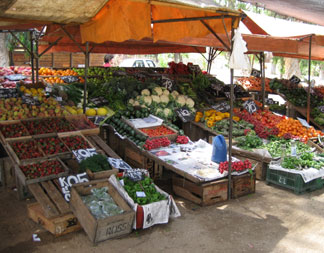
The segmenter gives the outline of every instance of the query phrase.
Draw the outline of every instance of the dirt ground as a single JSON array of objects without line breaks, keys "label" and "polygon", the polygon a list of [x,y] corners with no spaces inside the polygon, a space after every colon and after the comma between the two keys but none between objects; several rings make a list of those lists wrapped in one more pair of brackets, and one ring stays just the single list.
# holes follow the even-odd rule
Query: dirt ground
[{"label": "dirt ground", "polygon": [[[35,200],[17,201],[14,190],[6,189],[1,189],[0,194],[0,252],[22,252],[26,253],[35,252],[76,252],[80,253],[101,252],[233,252],[324,252],[324,221],[323,217],[324,203],[324,189],[298,196],[288,191],[267,185],[263,182],[257,182],[257,190],[254,194],[220,204],[207,207],[201,207],[179,198],[175,199],[182,214],[180,218],[172,220],[169,224],[156,226],[150,229],[138,231],[120,239],[107,240],[94,247],[83,230],[57,238],[36,224],[27,217],[26,204]],[[37,233],[42,242],[33,242],[32,233]]]}]

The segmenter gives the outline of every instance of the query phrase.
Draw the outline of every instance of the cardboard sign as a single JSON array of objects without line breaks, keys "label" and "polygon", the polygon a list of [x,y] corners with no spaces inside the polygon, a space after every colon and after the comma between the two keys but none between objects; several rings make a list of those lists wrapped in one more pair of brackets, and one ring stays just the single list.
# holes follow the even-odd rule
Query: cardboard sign
[{"label": "cardboard sign", "polygon": [[261,71],[254,69],[252,69],[251,73],[251,77],[252,76],[256,77],[261,78]]},{"label": "cardboard sign", "polygon": [[193,120],[194,119],[194,115],[192,115],[192,114],[188,108],[184,107],[177,109],[176,112],[178,116],[182,121],[183,122],[185,123]]},{"label": "cardboard sign", "polygon": [[[230,92],[224,92],[226,98],[230,99]],[[237,99],[236,98],[234,93],[233,96],[233,100]]]},{"label": "cardboard sign", "polygon": [[126,163],[126,162],[121,159],[113,158],[110,157],[106,159],[108,160],[108,161],[111,166],[115,168],[120,170],[124,170],[126,171],[130,169],[132,169],[132,167]]},{"label": "cardboard sign", "polygon": [[32,97],[24,95],[22,95],[22,103],[32,105],[40,105],[40,102],[37,100],[36,100]]},{"label": "cardboard sign", "polygon": [[251,114],[257,111],[258,109],[258,108],[254,101],[252,100],[247,100],[247,101],[243,103],[243,107]]},{"label": "cardboard sign", "polygon": [[80,163],[87,158],[88,158],[96,154],[97,154],[96,149],[94,148],[89,148],[91,149],[86,149],[72,150],[73,154],[79,163]]},{"label": "cardboard sign", "polygon": [[104,124],[104,122],[109,118],[105,116],[96,116],[94,120],[94,124],[96,125],[100,125],[100,126]]},{"label": "cardboard sign", "polygon": [[297,85],[302,81],[296,76],[294,75],[288,80],[292,83]]},{"label": "cardboard sign", "polygon": [[311,127],[306,120],[298,117],[297,118],[304,127],[309,128]]},{"label": "cardboard sign", "polygon": [[59,78],[61,79],[66,83],[72,83],[79,82],[79,78],[75,76],[63,76]]},{"label": "cardboard sign", "polygon": [[86,172],[83,173],[74,175],[70,175],[65,177],[60,177],[59,179],[59,183],[61,187],[63,196],[64,196],[64,198],[68,203],[70,200],[71,195],[70,193],[72,185],[75,184],[79,183],[88,182],[89,180],[88,176]]},{"label": "cardboard sign", "polygon": [[226,102],[222,102],[220,103],[219,103],[215,105],[211,106],[211,107],[217,111],[224,112],[222,113],[227,112],[230,110],[230,105]]},{"label": "cardboard sign", "polygon": [[126,177],[133,181],[133,182],[137,182],[145,179],[145,176],[146,172],[142,169],[130,169],[126,171],[125,176]]},{"label": "cardboard sign", "polygon": [[323,113],[324,113],[324,106],[321,106],[317,107],[320,112]]},{"label": "cardboard sign", "polygon": [[266,98],[265,101],[266,104],[271,105],[276,104],[278,103],[271,98]]},{"label": "cardboard sign", "polygon": [[165,76],[162,76],[162,86],[166,88],[167,90],[172,91],[173,91],[174,85],[173,79],[172,81],[170,78],[169,78]]},{"label": "cardboard sign", "polygon": [[91,98],[89,101],[89,102],[94,104],[96,107],[100,107],[108,104],[109,102],[108,100],[103,97],[97,97],[95,98]]}]

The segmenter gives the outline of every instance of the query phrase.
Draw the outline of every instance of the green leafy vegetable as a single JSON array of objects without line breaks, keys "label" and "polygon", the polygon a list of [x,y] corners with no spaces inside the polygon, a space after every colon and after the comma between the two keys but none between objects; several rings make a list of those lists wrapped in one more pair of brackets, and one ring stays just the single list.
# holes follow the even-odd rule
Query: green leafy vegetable
[{"label": "green leafy vegetable", "polygon": [[112,169],[110,165],[107,160],[107,156],[101,154],[97,154],[87,158],[80,163],[80,171],[86,171],[87,168],[93,172],[96,172],[110,170]]}]

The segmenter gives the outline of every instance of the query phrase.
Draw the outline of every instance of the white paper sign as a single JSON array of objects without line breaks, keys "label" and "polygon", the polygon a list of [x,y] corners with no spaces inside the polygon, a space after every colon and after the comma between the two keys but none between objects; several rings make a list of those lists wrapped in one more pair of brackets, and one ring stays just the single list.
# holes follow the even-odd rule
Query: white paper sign
[{"label": "white paper sign", "polygon": [[60,185],[62,189],[62,192],[64,196],[64,199],[68,202],[70,201],[71,193],[70,195],[71,186],[74,184],[78,183],[87,182],[89,181],[88,176],[86,172],[83,173],[75,175],[71,175],[64,177],[60,177],[59,180]]},{"label": "white paper sign", "polygon": [[74,150],[72,151],[74,155],[79,163],[83,161],[83,160],[92,156],[96,154],[97,154],[96,150],[95,148],[91,148],[89,149],[84,149]]},{"label": "white paper sign", "polygon": [[117,169],[125,170],[132,169],[132,167],[126,163],[126,162],[121,159],[113,158],[110,157],[106,160],[108,160],[109,164],[113,167]]}]

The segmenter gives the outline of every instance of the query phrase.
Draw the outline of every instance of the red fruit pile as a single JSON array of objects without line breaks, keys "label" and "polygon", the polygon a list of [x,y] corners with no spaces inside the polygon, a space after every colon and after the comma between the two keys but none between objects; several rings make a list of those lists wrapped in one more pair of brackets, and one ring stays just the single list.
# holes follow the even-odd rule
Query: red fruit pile
[{"label": "red fruit pile", "polygon": [[[251,163],[248,159],[243,162],[241,161],[236,162],[232,162],[232,171],[240,172],[245,170],[253,168]],[[219,165],[219,170],[222,175],[224,171],[228,171],[228,161],[224,162],[221,162]]]},{"label": "red fruit pile", "polygon": [[258,110],[258,111],[252,114],[249,113],[245,110],[234,113],[237,114],[235,115],[246,121],[254,125],[254,129],[257,135],[261,138],[267,139],[270,135],[271,135],[277,136],[279,133],[279,129],[275,126],[284,118],[276,115],[271,112],[272,111],[267,110],[261,111],[263,110]]},{"label": "red fruit pile", "polygon": [[168,63],[169,67],[169,69],[167,69],[167,73],[170,74],[190,74],[190,71],[187,65],[183,64],[182,62],[178,63],[176,63],[173,61]]},{"label": "red fruit pile", "polygon": [[167,135],[175,134],[175,132],[171,130],[164,126],[157,126],[159,127],[151,128],[143,128],[139,130],[143,132],[150,137],[155,137]]},{"label": "red fruit pile", "polygon": [[61,138],[62,140],[70,150],[74,150],[83,149],[91,148],[87,141],[82,137],[80,136],[69,136],[71,137],[67,137]]},{"label": "red fruit pile", "polygon": [[187,144],[189,142],[189,138],[186,136],[181,136],[179,135],[176,140],[176,143],[183,144]]},{"label": "red fruit pile", "polygon": [[38,143],[41,147],[44,153],[47,155],[57,154],[67,152],[69,151],[65,145],[59,138],[55,137],[50,137],[48,138],[43,138],[37,139]]},{"label": "red fruit pile", "polygon": [[170,145],[171,144],[170,140],[166,137],[161,137],[163,138],[159,138],[150,140],[146,140],[146,141],[143,147],[147,150],[156,149],[162,147],[166,147]]},{"label": "red fruit pile", "polygon": [[66,119],[58,118],[50,118],[46,120],[46,124],[48,127],[49,128],[53,130],[50,132],[65,132],[74,131],[76,130],[74,126],[68,121]]},{"label": "red fruit pile", "polygon": [[25,175],[27,179],[33,179],[50,175],[54,174],[58,174],[65,171],[64,170],[64,169],[60,163],[60,162],[53,160],[55,161],[47,161],[40,163],[32,164],[24,166],[20,166],[20,167],[22,171]]},{"label": "red fruit pile", "polygon": [[28,131],[31,135],[37,135],[42,134],[51,133],[52,130],[48,126],[45,122],[45,120],[32,120],[28,121],[24,121],[22,122]]},{"label": "red fruit pile", "polygon": [[24,136],[28,136],[29,134],[26,130],[22,124],[18,123],[17,124],[1,125],[0,124],[0,129],[2,133],[5,138],[14,138]]},{"label": "red fruit pile", "polygon": [[42,157],[43,155],[36,142],[32,140],[28,141],[20,142],[15,142],[11,143],[11,145],[14,151],[20,160],[21,159],[29,159],[33,158]]}]

